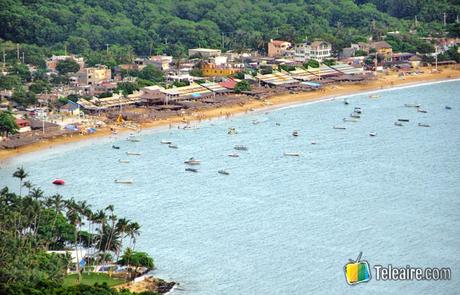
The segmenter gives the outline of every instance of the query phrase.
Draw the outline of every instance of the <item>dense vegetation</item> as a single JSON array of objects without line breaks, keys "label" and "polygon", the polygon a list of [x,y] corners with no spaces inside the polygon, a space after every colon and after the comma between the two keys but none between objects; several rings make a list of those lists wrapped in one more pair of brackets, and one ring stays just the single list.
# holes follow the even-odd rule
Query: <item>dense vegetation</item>
[{"label": "dense vegetation", "polygon": [[[18,179],[19,189],[19,194],[12,192],[6,187],[0,190],[0,294],[132,294],[128,292],[117,292],[109,289],[105,286],[64,286],[63,284],[67,269],[75,269],[79,277],[86,268],[85,273],[98,264],[108,261],[117,261],[123,248],[123,242],[129,241],[129,246],[118,262],[122,265],[126,265],[131,276],[139,266],[154,268],[153,260],[146,253],[133,251],[136,239],[139,235],[139,225],[124,218],[119,218],[115,215],[113,206],[109,205],[106,209],[93,212],[88,204],[84,201],[76,201],[72,199],[65,199],[57,194],[49,197],[45,196],[43,191],[27,181],[28,175],[22,168],[18,168],[12,176]],[[73,264],[70,255],[47,253],[48,250],[79,250],[86,248],[91,257],[83,259],[77,256],[79,263]]]},{"label": "dense vegetation", "polygon": [[[58,1],[46,0],[1,0],[0,23],[0,38],[29,45],[23,46],[26,62],[42,63],[39,57],[57,51],[63,52],[65,46],[69,52],[86,55],[89,65],[103,61],[107,64],[128,61],[136,54],[145,55],[152,53],[166,53],[178,56],[185,54],[187,48],[200,46],[207,47],[240,49],[249,48],[264,51],[267,43],[271,38],[279,38],[291,41],[299,41],[306,37],[313,38],[323,38],[333,43],[335,50],[349,45],[352,41],[364,41],[370,34],[377,38],[388,30],[398,30],[404,33],[415,28],[414,16],[418,16],[419,24],[416,29],[423,33],[442,34],[443,13],[446,13],[447,29],[458,33],[458,26],[452,25],[460,11],[459,1],[453,0],[430,1],[426,0],[313,0],[308,1],[298,0],[180,0],[176,1],[170,0],[90,0],[78,1],[62,0]],[[13,59],[16,55],[14,46],[7,49],[8,57]]]}]

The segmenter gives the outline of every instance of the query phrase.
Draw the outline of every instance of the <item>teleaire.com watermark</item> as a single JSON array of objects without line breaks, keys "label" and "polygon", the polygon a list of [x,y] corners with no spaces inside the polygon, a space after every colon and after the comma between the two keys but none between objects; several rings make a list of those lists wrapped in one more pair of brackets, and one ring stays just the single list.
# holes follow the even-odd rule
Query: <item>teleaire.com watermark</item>
[{"label": "teleaire.com watermark", "polygon": [[[398,267],[390,264],[386,266],[380,265],[374,265],[374,277],[376,281],[434,281],[451,280],[452,276],[451,269],[448,267],[424,267],[426,268],[419,267],[415,267],[408,265],[404,267]],[[360,252],[356,260],[349,259],[349,261],[344,267],[344,271],[347,284],[352,285],[368,282],[371,280],[372,276],[369,263],[365,260],[361,260],[362,252]]]}]

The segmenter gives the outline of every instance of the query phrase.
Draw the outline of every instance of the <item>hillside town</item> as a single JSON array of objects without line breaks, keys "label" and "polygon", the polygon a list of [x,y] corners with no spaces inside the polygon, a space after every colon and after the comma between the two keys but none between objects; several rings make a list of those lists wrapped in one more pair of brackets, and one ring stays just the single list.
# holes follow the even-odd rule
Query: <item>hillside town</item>
[{"label": "hillside town", "polygon": [[[436,72],[440,66],[456,64],[455,60],[438,60],[438,55],[455,50],[458,55],[460,38],[433,38],[428,41],[433,44],[436,53],[426,54],[395,52],[390,44],[384,40],[363,42],[351,45],[338,52],[325,40],[305,40],[299,43],[271,39],[267,46],[266,55],[252,50],[240,51],[206,48],[190,48],[187,57],[177,58],[165,55],[157,55],[133,58],[130,63],[120,64],[112,68],[104,65],[87,66],[84,58],[73,54],[53,55],[46,62],[46,73],[40,72],[36,67],[21,62],[24,58],[19,44],[17,48],[18,61],[14,66],[3,62],[0,96],[0,108],[14,116],[17,127],[10,130],[2,130],[0,148],[12,149],[50,138],[65,136],[91,134],[108,127],[115,133],[118,126],[137,130],[142,123],[187,114],[196,114],[200,110],[238,104],[243,105],[252,99],[263,100],[278,94],[292,94],[307,91],[316,91],[327,85],[357,83],[376,78],[377,73],[397,72],[399,76],[416,75],[422,71],[421,67],[430,66]],[[41,86],[31,81],[21,84],[21,92],[8,83],[8,77],[20,72],[31,77],[41,74]],[[59,83],[48,83],[53,80]]]}]

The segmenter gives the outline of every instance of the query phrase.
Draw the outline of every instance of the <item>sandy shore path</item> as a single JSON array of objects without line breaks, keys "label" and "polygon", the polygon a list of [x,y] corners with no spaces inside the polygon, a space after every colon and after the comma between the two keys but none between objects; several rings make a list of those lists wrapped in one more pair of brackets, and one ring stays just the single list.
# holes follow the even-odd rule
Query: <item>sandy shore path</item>
[{"label": "sandy shore path", "polygon": [[[271,97],[265,101],[256,100],[252,100],[242,106],[236,105],[198,111],[191,115],[179,116],[175,116],[165,119],[146,123],[141,125],[143,129],[182,123],[185,121],[205,120],[213,118],[242,113],[257,109],[279,107],[284,105],[315,101],[321,100],[337,96],[348,95],[375,90],[388,89],[403,85],[445,80],[460,78],[460,68],[456,67],[450,67],[434,73],[429,68],[423,68],[424,73],[412,76],[399,77],[397,73],[383,74],[379,74],[377,79],[355,84],[341,84],[326,86],[322,90],[292,94],[279,95]],[[16,156],[45,149],[49,149],[62,144],[70,144],[78,141],[110,136],[111,132],[109,128],[98,129],[96,133],[88,135],[75,135],[67,137],[61,137],[39,142],[16,149],[8,150],[0,150],[0,160],[4,160]],[[126,129],[120,128],[118,132],[132,132],[132,129]]]}]

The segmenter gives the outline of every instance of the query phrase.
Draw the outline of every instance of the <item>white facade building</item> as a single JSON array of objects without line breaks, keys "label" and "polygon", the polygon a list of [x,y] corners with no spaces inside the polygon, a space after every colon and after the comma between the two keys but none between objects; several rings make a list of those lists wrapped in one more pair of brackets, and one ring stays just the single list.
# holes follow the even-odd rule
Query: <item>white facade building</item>
[{"label": "white facade building", "polygon": [[313,59],[321,62],[322,61],[331,57],[331,53],[332,49],[330,42],[320,41],[316,41],[312,42],[306,41],[300,44],[296,44],[294,50],[294,60],[300,62],[305,62],[310,59]]}]

